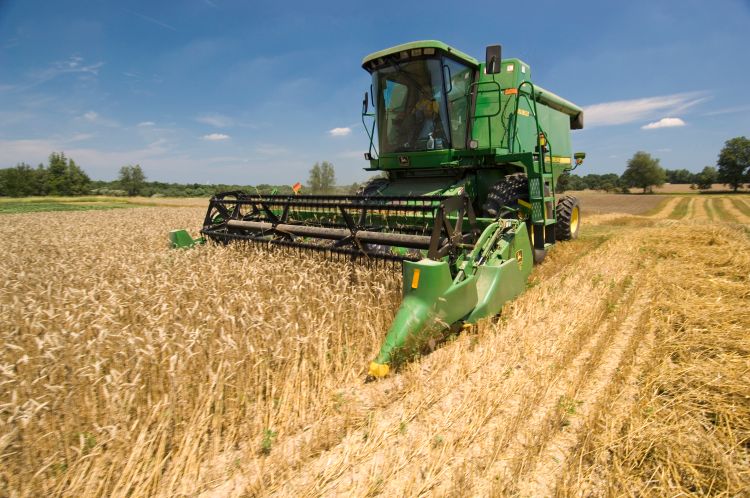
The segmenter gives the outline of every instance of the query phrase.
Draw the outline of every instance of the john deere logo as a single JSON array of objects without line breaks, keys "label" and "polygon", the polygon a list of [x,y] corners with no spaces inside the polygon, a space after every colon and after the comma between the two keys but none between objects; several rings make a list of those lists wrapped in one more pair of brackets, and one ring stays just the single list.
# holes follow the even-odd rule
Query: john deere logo
[{"label": "john deere logo", "polygon": [[519,249],[516,253],[516,258],[520,269],[522,267],[523,261],[523,252],[520,250]]},{"label": "john deere logo", "polygon": [[398,156],[399,164],[403,166],[408,166],[409,164],[409,157],[407,156]]}]

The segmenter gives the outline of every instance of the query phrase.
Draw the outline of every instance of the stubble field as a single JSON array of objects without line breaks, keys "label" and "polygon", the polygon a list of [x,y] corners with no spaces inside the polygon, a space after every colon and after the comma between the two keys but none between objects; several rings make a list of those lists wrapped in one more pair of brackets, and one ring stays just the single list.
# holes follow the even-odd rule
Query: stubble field
[{"label": "stubble field", "polygon": [[0,263],[0,496],[587,496],[744,495],[750,488],[750,196],[663,196],[648,206],[649,196],[591,197],[583,193],[583,230],[580,239],[556,246],[532,275],[529,290],[504,308],[500,319],[484,321],[383,381],[365,384],[366,365],[376,352],[400,300],[400,273],[389,269],[351,267],[296,253],[277,254],[238,246],[208,246],[188,251],[166,250],[166,231],[176,227],[197,227],[205,214],[201,207],[144,207],[104,211],[10,214],[0,217],[5,250]]}]

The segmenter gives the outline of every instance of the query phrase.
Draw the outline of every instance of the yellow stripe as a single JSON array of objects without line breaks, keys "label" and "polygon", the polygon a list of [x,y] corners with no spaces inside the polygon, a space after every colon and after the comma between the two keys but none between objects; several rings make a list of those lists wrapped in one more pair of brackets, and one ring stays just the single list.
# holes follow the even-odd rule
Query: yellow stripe
[{"label": "yellow stripe", "polygon": [[521,199],[518,199],[518,204],[527,208],[527,209],[531,209],[531,204]]},{"label": "yellow stripe", "polygon": [[567,164],[571,164],[571,158],[567,157],[557,157],[553,156],[552,158],[552,162],[554,163]]},{"label": "yellow stripe", "polygon": [[411,284],[411,288],[414,289],[418,288],[419,281],[420,275],[420,269],[415,269],[413,275],[412,283]]}]

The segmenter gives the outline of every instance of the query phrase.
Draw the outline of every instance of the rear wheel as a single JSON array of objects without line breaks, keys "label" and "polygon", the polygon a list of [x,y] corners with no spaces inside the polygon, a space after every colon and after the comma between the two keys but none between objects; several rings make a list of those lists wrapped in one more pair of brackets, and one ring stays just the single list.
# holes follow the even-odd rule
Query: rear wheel
[{"label": "rear wheel", "polygon": [[572,196],[565,196],[558,201],[556,209],[557,219],[555,234],[557,239],[562,241],[575,239],[578,237],[580,226],[580,206],[577,198]]}]

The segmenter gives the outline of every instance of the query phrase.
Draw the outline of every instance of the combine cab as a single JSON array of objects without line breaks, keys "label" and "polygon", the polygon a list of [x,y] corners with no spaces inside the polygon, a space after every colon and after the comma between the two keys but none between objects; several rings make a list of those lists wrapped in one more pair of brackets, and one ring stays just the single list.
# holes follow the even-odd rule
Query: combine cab
[{"label": "combine cab", "polygon": [[[370,377],[382,377],[437,333],[498,314],[503,304],[523,291],[533,264],[542,261],[547,251],[556,241],[576,238],[579,227],[579,205],[574,197],[555,198],[554,191],[559,175],[583,162],[584,153],[571,155],[569,130],[583,128],[582,109],[531,82],[531,68],[519,59],[501,59],[500,46],[489,46],[483,63],[438,41],[421,41],[401,45],[369,55],[363,61],[363,68],[372,75],[372,90],[364,95],[362,116],[370,141],[367,170],[382,174],[353,196],[309,195],[299,196],[247,194],[242,192],[224,192],[211,198],[201,234],[219,243],[240,240],[270,245],[302,248],[351,259],[402,263],[404,298],[379,353],[368,369]],[[183,230],[171,233],[174,247],[194,244]]]}]

